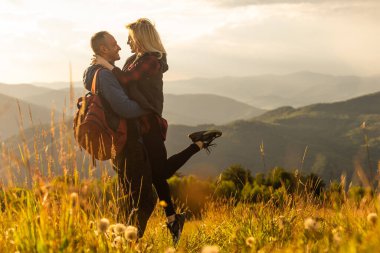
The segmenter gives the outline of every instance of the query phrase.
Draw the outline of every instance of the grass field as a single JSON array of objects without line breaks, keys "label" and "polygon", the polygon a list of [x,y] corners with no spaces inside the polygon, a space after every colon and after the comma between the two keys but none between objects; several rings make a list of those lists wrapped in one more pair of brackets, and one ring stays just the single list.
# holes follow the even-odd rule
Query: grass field
[{"label": "grass field", "polygon": [[[101,175],[97,178],[93,176],[94,168],[84,167],[84,163],[78,163],[78,149],[72,137],[71,129],[66,128],[64,116],[61,125],[51,122],[50,130],[35,135],[31,141],[23,138],[16,149],[2,145],[1,153],[2,161],[1,165],[2,181],[6,178],[7,184],[0,185],[0,252],[168,252],[351,252],[380,252],[380,227],[378,219],[380,204],[376,191],[368,190],[359,198],[352,198],[344,191],[338,191],[333,194],[316,196],[308,193],[279,188],[263,201],[251,203],[236,199],[209,198],[199,216],[190,216],[185,225],[183,234],[178,245],[174,246],[165,224],[164,212],[158,204],[149,222],[144,237],[137,241],[135,228],[124,224],[116,224],[118,208],[116,204],[115,179],[107,175],[101,167],[96,169]],[[14,179],[18,177],[26,178],[17,184]],[[186,206],[181,205],[181,211],[186,210]],[[345,183],[341,183],[341,188],[345,189]],[[25,136],[21,128],[21,137]]]},{"label": "grass field", "polygon": [[112,190],[107,187],[112,180],[106,178],[102,182],[94,181],[79,182],[76,186],[60,180],[54,180],[48,184],[41,184],[30,190],[19,188],[6,188],[1,193],[0,234],[0,252],[175,252],[379,252],[380,246],[379,225],[376,219],[380,201],[372,194],[368,194],[359,202],[347,199],[342,203],[322,202],[307,196],[287,195],[282,205],[270,200],[265,203],[248,204],[242,203],[234,203],[233,199],[226,201],[210,201],[205,207],[200,218],[187,220],[181,240],[174,251],[170,235],[165,226],[165,216],[159,204],[149,222],[147,230],[143,238],[136,242],[133,228],[115,224],[117,208],[112,199]]}]

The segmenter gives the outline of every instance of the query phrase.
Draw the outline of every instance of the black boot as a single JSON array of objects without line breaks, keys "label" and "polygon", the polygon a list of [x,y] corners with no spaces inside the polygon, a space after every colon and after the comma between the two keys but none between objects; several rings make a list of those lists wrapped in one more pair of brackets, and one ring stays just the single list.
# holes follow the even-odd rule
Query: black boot
[{"label": "black boot", "polygon": [[182,213],[178,214],[175,214],[175,219],[174,221],[169,223],[167,221],[167,226],[171,234],[173,239],[173,243],[176,245],[179,241],[183,228],[185,221],[185,219],[186,213]]}]

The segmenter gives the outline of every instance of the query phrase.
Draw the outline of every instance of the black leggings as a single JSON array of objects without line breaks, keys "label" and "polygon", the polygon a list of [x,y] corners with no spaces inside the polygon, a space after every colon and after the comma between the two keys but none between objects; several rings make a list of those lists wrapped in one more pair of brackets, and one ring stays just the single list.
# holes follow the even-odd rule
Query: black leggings
[{"label": "black leggings", "polygon": [[169,186],[167,179],[174,175],[175,172],[192,156],[201,149],[196,144],[192,144],[182,151],[168,158],[166,148],[161,134],[160,127],[157,120],[154,116],[149,117],[150,131],[143,136],[143,142],[148,154],[148,158],[152,169],[152,181],[158,196],[161,201],[165,201],[167,205],[165,208],[166,217],[175,214],[174,206],[172,202]]}]

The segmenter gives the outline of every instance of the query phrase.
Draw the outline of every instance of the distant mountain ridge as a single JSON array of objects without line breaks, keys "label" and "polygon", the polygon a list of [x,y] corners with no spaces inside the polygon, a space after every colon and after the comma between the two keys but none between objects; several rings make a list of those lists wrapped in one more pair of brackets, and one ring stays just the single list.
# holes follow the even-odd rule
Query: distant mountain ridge
[{"label": "distant mountain ridge", "polygon": [[[318,73],[306,71],[280,75],[271,74],[242,77],[200,78],[194,78],[185,80],[169,81],[164,81],[164,92],[168,94],[212,94],[227,97],[261,109],[273,109],[284,106],[289,106],[298,107],[316,103],[323,103],[336,102],[375,92],[380,91],[380,75],[364,77],[350,75],[340,76]],[[52,83],[34,83],[35,86],[56,89],[69,88],[69,82],[54,82]],[[74,88],[82,88],[81,82],[74,82]],[[1,91],[1,83],[0,86],[0,93],[7,94]]]},{"label": "distant mountain ridge", "polygon": [[[326,104],[316,104],[299,108],[283,107],[270,111],[248,121],[237,121],[230,124],[219,126],[210,125],[193,128],[178,126],[170,126],[168,141],[168,153],[172,154],[185,145],[186,141],[184,137],[187,133],[205,128],[218,128],[224,132],[223,136],[217,141],[219,145],[212,152],[210,156],[204,154],[198,155],[184,166],[183,173],[194,173],[203,176],[215,176],[228,166],[232,164],[239,163],[250,169],[253,173],[262,172],[275,166],[280,166],[289,169],[301,169],[307,172],[313,172],[322,176],[327,180],[339,178],[342,173],[346,174],[349,180],[357,180],[356,169],[361,168],[370,175],[364,139],[364,134],[368,136],[371,162],[371,167],[374,171],[380,158],[380,92],[375,93],[344,101]],[[264,155],[260,152],[260,145],[263,145]],[[366,128],[361,128],[362,122],[366,122]]]},{"label": "distant mountain ridge", "polygon": [[189,94],[181,95],[165,94],[164,105],[164,111],[163,116],[172,124],[178,124],[195,126],[201,124],[224,124],[241,119],[249,119],[259,115],[266,111],[226,97],[208,94]]},{"label": "distant mountain ridge", "polygon": [[[165,100],[163,116],[172,124],[181,124],[194,126],[200,124],[208,124],[212,123],[219,124],[225,124],[240,119],[248,119],[261,114],[265,111],[237,101],[229,98],[208,94],[199,94],[193,95],[189,94],[181,95],[177,95],[165,94]],[[43,108],[47,112],[41,121],[42,123],[49,122],[50,111],[54,110],[56,115],[60,115],[65,111],[66,117],[72,117],[76,110],[76,102],[79,97],[89,92],[82,87],[75,87],[73,97],[71,97],[69,88],[58,90],[47,89],[30,85],[14,86],[0,85],[0,89],[9,94],[15,95],[20,102],[24,104],[30,104],[33,108],[33,112]],[[7,126],[8,122],[4,120],[2,128],[2,137],[5,138],[18,133],[18,128],[11,123],[12,127]],[[34,107],[39,106],[40,109]]]},{"label": "distant mountain ridge", "polygon": [[[261,114],[266,111],[237,101],[226,97],[219,96],[208,94],[190,94],[180,95],[164,94],[164,109],[163,116],[172,124],[194,125],[211,123],[218,124],[223,124],[240,119],[248,119]],[[64,89],[60,90],[55,90],[33,96],[23,98],[27,102],[47,107],[55,106],[56,109],[61,111],[65,108],[68,114],[70,111],[70,93],[69,89]],[[75,103],[77,98],[89,92],[82,88],[75,88],[74,93]],[[72,113],[76,111],[75,104]]]},{"label": "distant mountain ridge", "polygon": [[[322,176],[325,181],[338,180],[342,174],[346,175],[349,183],[352,179],[356,184],[361,182],[357,176],[357,170],[363,170],[370,179],[375,172],[380,156],[380,109],[380,92],[367,95],[344,101],[333,103],[316,104],[298,108],[284,107],[267,112],[250,120],[239,120],[225,125],[199,125],[195,127],[180,125],[170,125],[166,144],[169,156],[178,152],[191,143],[187,136],[189,133],[200,130],[216,128],[222,130],[223,135],[215,141],[218,145],[212,150],[210,155],[203,151],[197,154],[188,161],[179,172],[183,174],[193,174],[204,178],[216,176],[227,167],[233,164],[241,164],[254,174],[266,171],[276,166],[284,167],[288,170],[299,170],[307,173],[312,172]],[[366,152],[365,135],[367,135],[370,155],[370,164],[368,165],[368,156]],[[19,141],[14,137],[6,141],[11,145],[16,145]],[[33,132],[30,128],[27,134],[32,141]],[[84,153],[78,153],[77,156],[80,160]],[[366,122],[365,128],[361,128],[362,122]],[[73,137],[69,129],[68,136]],[[68,121],[68,130],[71,125]],[[44,138],[50,140],[49,136]]]},{"label": "distant mountain ridge", "polygon": [[39,87],[29,84],[16,84],[18,85],[12,84],[6,84],[0,83],[0,94],[21,99],[28,96],[33,96],[45,93],[46,92],[50,91],[50,89],[45,87]]},{"label": "distant mountain ridge", "polygon": [[348,99],[380,90],[380,76],[363,77],[351,76],[338,76],[308,72],[304,71],[285,75],[261,75],[245,77],[201,78],[166,82],[165,87],[166,92],[174,94],[199,93],[207,93],[219,95],[223,95],[228,94],[228,97],[235,99],[259,108],[268,109],[274,109],[283,106],[289,106],[298,107],[316,103],[321,103],[334,102]]},{"label": "distant mountain ridge", "polygon": [[[288,75],[267,75],[242,78],[196,79],[178,82],[166,82],[165,90],[175,94],[180,92],[181,96],[172,96],[173,101],[185,101],[182,93],[199,93],[199,91],[222,95],[226,95],[238,101],[250,101],[259,102],[263,105],[275,106],[278,102],[280,107],[247,120],[240,120],[229,123],[205,124],[196,126],[176,125],[171,124],[169,128],[167,146],[169,155],[174,154],[190,143],[186,136],[191,132],[204,129],[215,128],[221,129],[224,134],[217,142],[218,146],[209,156],[202,152],[189,161],[180,172],[187,174],[196,174],[202,177],[218,175],[223,169],[232,164],[239,163],[251,170],[253,173],[262,172],[275,166],[282,166],[288,169],[301,169],[307,172],[312,172],[322,175],[326,180],[339,178],[342,173],[346,173],[349,179],[355,179],[357,168],[363,168],[370,175],[369,168],[375,169],[380,158],[380,95],[378,91],[380,76],[368,77],[355,77],[349,76],[343,77],[302,72]],[[179,113],[187,121],[192,116],[197,116],[201,109],[206,112],[210,107],[206,104],[194,113]],[[187,103],[183,104],[183,111],[200,101],[207,101],[212,98],[197,99],[191,100],[191,94]],[[367,157],[364,140],[364,135],[368,136],[371,162],[371,167],[366,162]],[[260,145],[264,146],[264,157],[260,151]],[[174,102],[173,106],[180,108],[179,102]],[[359,128],[366,121],[366,129]],[[166,99],[165,106],[170,105],[170,100]],[[165,107],[167,114],[171,113],[169,107]],[[287,106],[287,101],[292,102]]]},{"label": "distant mountain ridge", "polygon": [[[0,140],[4,140],[14,134],[18,134],[21,124],[25,130],[26,129],[32,127],[32,121],[34,125],[38,125],[43,124],[50,122],[51,116],[50,110],[40,106],[32,104],[26,103],[24,101],[15,99],[15,98],[0,94]],[[20,107],[21,115],[19,112],[19,106]]]}]

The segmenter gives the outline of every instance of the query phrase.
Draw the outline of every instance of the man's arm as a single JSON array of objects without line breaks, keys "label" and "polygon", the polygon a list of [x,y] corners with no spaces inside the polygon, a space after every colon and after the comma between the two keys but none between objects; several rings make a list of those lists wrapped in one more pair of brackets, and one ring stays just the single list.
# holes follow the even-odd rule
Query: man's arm
[{"label": "man's arm", "polygon": [[148,111],[144,110],[134,101],[129,98],[121,87],[114,75],[109,71],[104,69],[99,72],[98,86],[99,84],[99,90],[101,94],[111,106],[112,110],[120,116],[124,118],[136,118],[149,113]]}]

